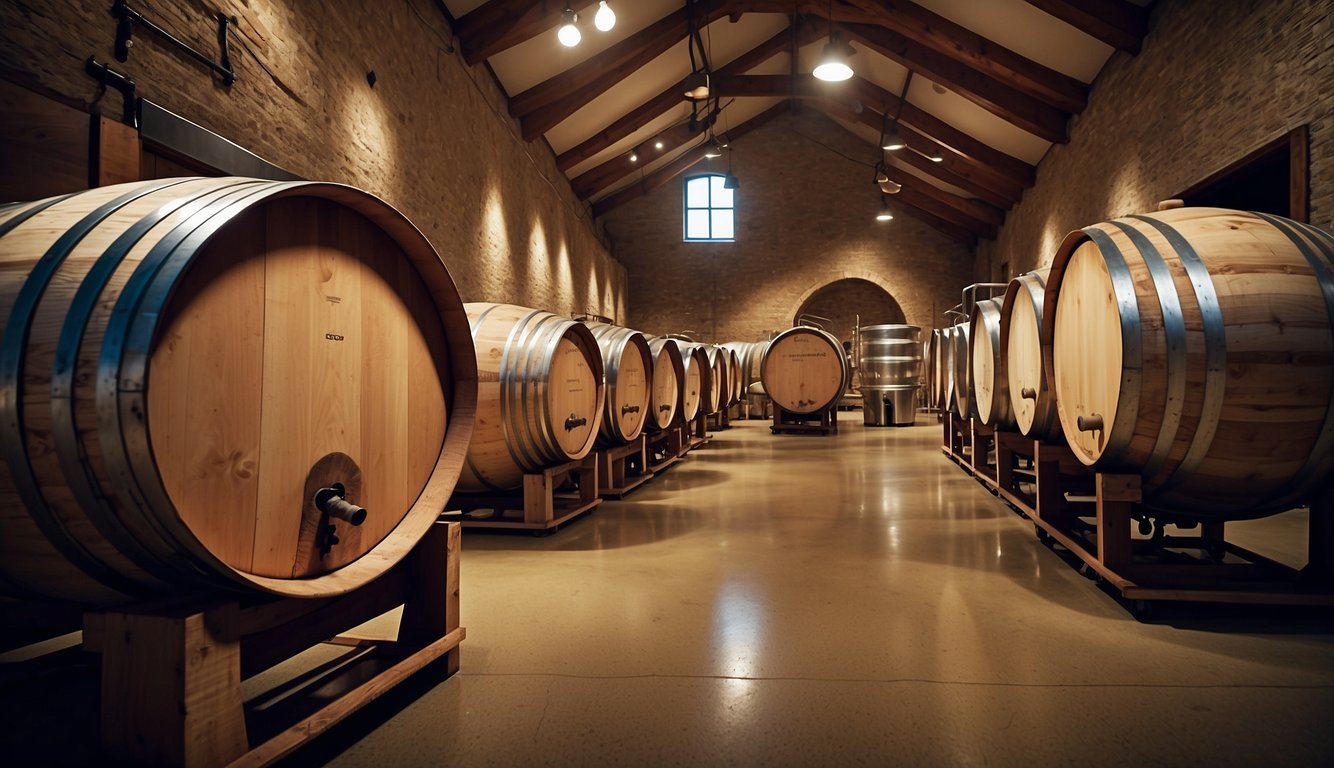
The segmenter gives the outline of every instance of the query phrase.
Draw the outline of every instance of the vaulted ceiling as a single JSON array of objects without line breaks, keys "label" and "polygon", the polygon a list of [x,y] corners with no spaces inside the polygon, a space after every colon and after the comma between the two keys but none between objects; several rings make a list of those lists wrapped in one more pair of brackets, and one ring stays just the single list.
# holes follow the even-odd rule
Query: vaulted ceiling
[{"label": "vaulted ceiling", "polygon": [[[867,163],[875,163],[882,128],[897,121],[907,149],[883,153],[888,177],[903,188],[894,197],[898,207],[962,242],[994,237],[1007,212],[1034,182],[1035,166],[1053,144],[1067,142],[1070,119],[1085,108],[1090,84],[1116,49],[1135,54],[1146,31],[1149,0],[659,0],[607,0],[618,19],[608,33],[593,29],[596,0],[571,0],[583,38],[578,46],[566,49],[555,37],[566,0],[438,0],[453,24],[466,62],[488,64],[509,97],[509,108],[526,140],[547,140],[577,194],[598,216],[668,181],[703,160],[710,121],[716,134],[733,140],[796,104],[823,112],[867,141]],[[715,103],[694,107],[682,97],[692,64],[688,41],[692,19],[708,57]],[[853,79],[829,84],[811,76],[832,28],[852,46]]]}]

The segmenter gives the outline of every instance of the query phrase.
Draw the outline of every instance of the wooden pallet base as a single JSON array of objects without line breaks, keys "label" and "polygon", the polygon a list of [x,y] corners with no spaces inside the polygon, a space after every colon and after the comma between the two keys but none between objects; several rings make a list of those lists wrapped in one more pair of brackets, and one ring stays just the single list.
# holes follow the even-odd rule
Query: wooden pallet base
[{"label": "wooden pallet base", "polygon": [[[267,765],[287,755],[418,672],[430,668],[442,679],[459,671],[459,646],[466,633],[459,625],[459,525],[437,523],[406,560],[367,586],[341,597],[304,600],[279,598],[160,601],[85,614],[83,646],[101,657],[101,747],[104,759],[114,763],[194,766]],[[240,682],[323,643],[350,647],[344,656],[266,694],[243,701]],[[333,637],[400,605],[404,608],[396,638]]]},{"label": "wooden pallet base", "polygon": [[655,474],[649,467],[647,443],[647,436],[641,435],[629,444],[596,450],[596,459],[598,467],[599,495],[604,498],[621,498],[651,479]]},{"label": "wooden pallet base", "polygon": [[824,435],[837,434],[838,430],[837,421],[837,411],[833,408],[813,414],[797,414],[789,412],[775,405],[773,413],[773,419],[770,429],[773,434],[817,434]]},{"label": "wooden pallet base", "polygon": [[[591,510],[603,501],[598,495],[598,463],[595,453],[585,458],[545,469],[540,473],[525,474],[522,489],[508,493],[484,494],[454,494],[441,519],[461,521],[465,529],[526,530],[540,532],[551,530]],[[569,492],[559,491],[564,481],[571,478],[575,480],[577,491]]]},{"label": "wooden pallet base", "polygon": [[683,459],[690,449],[690,441],[687,426],[679,425],[646,436],[646,458],[648,470],[656,475]]},{"label": "wooden pallet base", "polygon": [[[1334,606],[1334,488],[1310,504],[1307,566],[1298,570],[1225,540],[1225,522],[1199,522],[1193,528],[1166,533],[1156,512],[1142,508],[1140,475],[1095,472],[1081,464],[1067,446],[1048,444],[1001,431],[984,438],[983,433],[946,414],[943,452],[1033,523],[1040,542],[1066,550],[1082,570],[1104,582],[1139,618],[1149,616],[1156,602],[1171,601],[1271,605]],[[972,455],[982,456],[986,438],[994,444],[995,464],[975,465]]]}]

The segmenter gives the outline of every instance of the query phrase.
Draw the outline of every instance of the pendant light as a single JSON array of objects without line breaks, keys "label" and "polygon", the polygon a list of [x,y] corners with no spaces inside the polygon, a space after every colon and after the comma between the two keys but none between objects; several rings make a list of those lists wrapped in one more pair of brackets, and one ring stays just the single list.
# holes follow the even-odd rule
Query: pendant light
[{"label": "pendant light", "polygon": [[847,80],[852,77],[853,71],[848,62],[850,47],[842,43],[837,32],[833,29],[832,8],[832,0],[830,0],[829,15],[830,32],[828,43],[823,47],[820,62],[811,73],[818,79],[829,82],[838,82]]},{"label": "pendant light", "polygon": [[610,8],[605,0],[601,0],[597,11],[594,18],[594,25],[600,31],[605,32],[609,31],[614,27],[616,20],[615,14]]},{"label": "pendant light", "polygon": [[573,47],[579,44],[581,38],[581,34],[576,24],[578,17],[568,0],[562,14],[562,21],[557,34],[559,42],[566,47]]},{"label": "pendant light", "polygon": [[729,146],[728,149],[728,170],[724,177],[724,181],[723,185],[724,189],[735,190],[739,188],[739,182],[736,176],[733,174],[732,167],[733,154],[735,150]]},{"label": "pendant light", "polygon": [[715,138],[711,136],[706,146],[704,157],[709,159],[713,159],[719,157],[723,154],[721,145],[719,143]]},{"label": "pendant light", "polygon": [[710,68],[707,52],[700,35],[699,26],[694,14],[693,0],[687,0],[686,4],[688,28],[687,46],[691,70],[685,81],[683,91],[685,99],[692,102],[704,101],[710,98]]},{"label": "pendant light", "polygon": [[897,151],[903,149],[907,146],[900,133],[896,124],[888,129],[883,138],[881,144],[882,149],[889,151]]},{"label": "pendant light", "polygon": [[881,207],[876,216],[876,221],[881,222],[891,221],[894,218],[886,198],[882,197],[881,200]]}]

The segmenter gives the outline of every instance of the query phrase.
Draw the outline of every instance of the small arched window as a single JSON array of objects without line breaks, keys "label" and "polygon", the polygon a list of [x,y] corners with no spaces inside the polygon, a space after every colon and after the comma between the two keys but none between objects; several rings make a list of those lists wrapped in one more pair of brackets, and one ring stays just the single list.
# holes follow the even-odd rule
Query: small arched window
[{"label": "small arched window", "polygon": [[684,188],[684,241],[698,241],[729,242],[734,241],[734,190],[725,187],[725,175],[710,173],[686,177]]}]

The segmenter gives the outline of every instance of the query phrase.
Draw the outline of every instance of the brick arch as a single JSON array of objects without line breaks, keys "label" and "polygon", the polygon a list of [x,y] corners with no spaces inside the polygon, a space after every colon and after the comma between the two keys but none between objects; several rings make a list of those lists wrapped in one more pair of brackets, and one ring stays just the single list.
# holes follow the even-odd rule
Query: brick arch
[{"label": "brick arch", "polygon": [[842,340],[850,340],[858,321],[863,325],[906,322],[906,313],[897,300],[881,283],[861,277],[845,277],[826,282],[808,293],[792,315],[794,322],[800,314],[807,313],[827,318],[829,322],[820,322],[824,329]]},{"label": "brick arch", "polygon": [[845,270],[836,275],[826,277],[810,285],[790,309],[787,315],[795,319],[800,310],[817,292],[843,280],[858,279],[874,284],[886,292],[895,303],[901,305],[887,286],[892,283],[884,275],[862,270]]}]

